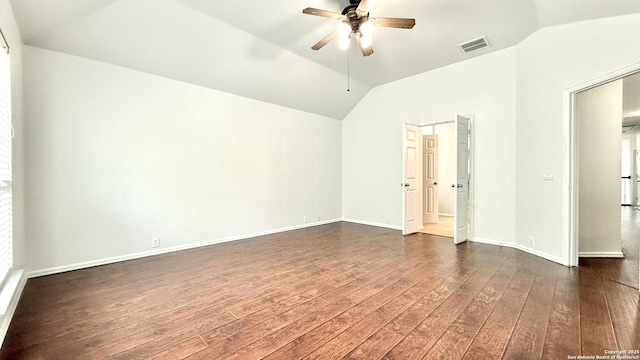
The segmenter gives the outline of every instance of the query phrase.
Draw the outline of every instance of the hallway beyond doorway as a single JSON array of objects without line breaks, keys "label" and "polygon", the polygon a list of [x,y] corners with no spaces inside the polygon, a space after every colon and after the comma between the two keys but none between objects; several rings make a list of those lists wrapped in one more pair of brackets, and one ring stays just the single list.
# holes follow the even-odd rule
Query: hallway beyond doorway
[{"label": "hallway beyond doorway", "polygon": [[421,233],[436,235],[450,237],[454,236],[454,216],[445,216],[439,215],[439,222],[430,224],[428,223],[423,224],[424,228],[418,231]]},{"label": "hallway beyond doorway", "polygon": [[622,249],[625,258],[579,258],[579,264],[580,266],[591,270],[602,277],[636,289],[638,289],[639,279],[639,255],[640,221],[640,211],[634,207],[628,206],[622,206],[621,215]]}]

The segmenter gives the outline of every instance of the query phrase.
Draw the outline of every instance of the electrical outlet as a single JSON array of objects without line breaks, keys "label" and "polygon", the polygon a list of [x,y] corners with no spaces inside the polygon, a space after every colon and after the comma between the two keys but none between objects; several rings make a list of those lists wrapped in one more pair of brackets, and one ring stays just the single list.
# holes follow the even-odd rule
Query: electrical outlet
[{"label": "electrical outlet", "polygon": [[307,216],[304,216],[303,219],[303,223],[307,223]]},{"label": "electrical outlet", "polygon": [[152,243],[151,247],[154,248],[160,247],[159,246],[159,242],[160,238],[159,237],[156,237],[152,238]]},{"label": "electrical outlet", "polygon": [[535,247],[535,238],[533,236],[529,236],[529,246],[531,247]]},{"label": "electrical outlet", "polygon": [[386,223],[389,224],[390,224],[390,217],[386,217]]}]

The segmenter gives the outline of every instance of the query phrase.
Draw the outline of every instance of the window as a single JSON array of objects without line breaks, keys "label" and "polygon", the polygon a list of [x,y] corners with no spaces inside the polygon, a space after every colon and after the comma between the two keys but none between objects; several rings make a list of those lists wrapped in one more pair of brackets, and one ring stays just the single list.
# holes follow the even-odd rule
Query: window
[{"label": "window", "polygon": [[12,207],[11,184],[11,147],[12,131],[11,122],[10,69],[9,48],[1,31],[0,32],[0,284],[5,281],[13,265],[12,240]]}]

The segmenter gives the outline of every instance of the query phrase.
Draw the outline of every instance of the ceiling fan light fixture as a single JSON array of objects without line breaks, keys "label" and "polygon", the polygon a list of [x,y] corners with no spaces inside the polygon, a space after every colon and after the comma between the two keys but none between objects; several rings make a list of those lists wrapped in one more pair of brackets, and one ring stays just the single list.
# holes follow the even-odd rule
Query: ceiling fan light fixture
[{"label": "ceiling fan light fixture", "polygon": [[301,11],[305,14],[338,20],[339,24],[331,33],[323,38],[311,47],[312,50],[319,50],[333,40],[337,40],[339,47],[343,49],[348,49],[351,36],[353,34],[361,51],[363,56],[369,56],[374,53],[372,47],[374,29],[377,27],[405,29],[412,29],[415,25],[415,19],[411,18],[380,17],[376,18],[370,18],[370,10],[378,0],[349,0],[349,4],[340,13],[308,7]]},{"label": "ceiling fan light fixture", "polygon": [[339,48],[343,50],[347,50],[349,48],[350,42],[350,38],[348,37],[338,38],[338,44]]},{"label": "ceiling fan light fixture", "polygon": [[360,32],[361,32],[363,36],[367,36],[370,37],[374,34],[375,25],[374,21],[371,19],[363,23],[360,27]]},{"label": "ceiling fan light fixture", "polygon": [[339,36],[340,39],[347,38],[349,38],[350,34],[351,34],[352,30],[351,26],[347,23],[341,23],[338,28],[338,32]]},{"label": "ceiling fan light fixture", "polygon": [[370,48],[372,44],[373,40],[374,39],[370,36],[361,36],[360,38],[360,42],[363,48]]}]

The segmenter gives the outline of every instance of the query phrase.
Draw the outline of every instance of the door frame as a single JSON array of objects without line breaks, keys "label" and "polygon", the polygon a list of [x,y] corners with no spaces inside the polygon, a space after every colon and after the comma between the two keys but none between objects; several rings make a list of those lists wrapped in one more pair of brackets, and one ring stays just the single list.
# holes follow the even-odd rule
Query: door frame
[{"label": "door frame", "polygon": [[563,151],[564,155],[563,180],[563,198],[562,203],[563,225],[563,263],[567,266],[578,266],[578,250],[579,240],[578,227],[579,223],[578,208],[578,150],[576,108],[576,94],[625,77],[640,72],[640,62],[632,65],[593,79],[566,90],[563,93]]},{"label": "door frame", "polygon": [[638,143],[637,146],[632,149],[633,158],[632,167],[631,172],[632,170],[632,182],[631,186],[632,190],[632,205],[630,206],[636,207],[639,205],[638,201],[640,194],[638,191],[638,181],[640,181],[640,177],[638,177],[638,172],[640,168],[638,165],[640,158],[640,148]]},{"label": "door frame", "polygon": [[[469,119],[469,151],[468,155],[469,163],[469,180],[468,217],[469,221],[468,226],[468,240],[473,242],[474,234],[474,214],[473,210],[474,198],[474,155],[474,124],[475,114],[462,114],[460,115]],[[415,123],[406,123],[410,125],[415,125],[420,127],[431,126],[442,124],[453,123],[455,122],[455,115],[451,117],[437,120],[426,120]],[[404,227],[404,208],[402,211],[402,223]],[[419,200],[423,202],[424,198]],[[400,196],[404,196],[403,192]]]}]

